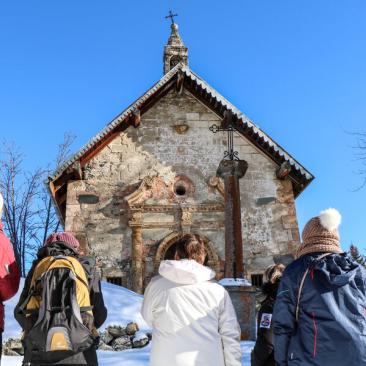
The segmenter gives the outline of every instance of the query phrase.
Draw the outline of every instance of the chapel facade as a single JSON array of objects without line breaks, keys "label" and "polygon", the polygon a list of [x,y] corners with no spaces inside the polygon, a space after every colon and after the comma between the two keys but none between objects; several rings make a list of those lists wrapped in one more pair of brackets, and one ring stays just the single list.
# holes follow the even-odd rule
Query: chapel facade
[{"label": "chapel facade", "polygon": [[100,262],[103,279],[142,293],[152,276],[156,275],[160,262],[171,255],[170,248],[182,234],[192,232],[200,235],[206,240],[207,264],[215,270],[218,278],[223,277],[225,233],[224,189],[222,180],[215,174],[226,147],[227,137],[225,133],[212,133],[209,128],[214,124],[220,125],[226,111],[231,112],[237,131],[234,137],[234,146],[240,158],[246,160],[249,166],[245,177],[240,180],[244,265],[246,276],[259,286],[264,271],[268,265],[278,262],[288,262],[292,259],[300,240],[294,200],[315,177],[253,122],[188,67],[188,51],[179,34],[177,24],[172,23],[170,36],[164,51],[163,66],[164,76],[137,100],[114,119],[49,178],[49,189],[66,230],[74,232],[86,252],[95,256]]}]

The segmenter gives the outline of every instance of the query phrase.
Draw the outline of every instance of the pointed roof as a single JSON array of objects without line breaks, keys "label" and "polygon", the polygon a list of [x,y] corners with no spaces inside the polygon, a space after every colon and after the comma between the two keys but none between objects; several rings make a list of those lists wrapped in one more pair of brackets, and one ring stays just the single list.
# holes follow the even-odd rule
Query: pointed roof
[{"label": "pointed roof", "polygon": [[120,132],[131,126],[138,127],[140,117],[168,92],[173,88],[180,90],[184,87],[219,116],[223,118],[226,111],[232,112],[233,122],[239,133],[246,137],[247,139],[280,167],[284,165],[288,166],[290,170],[289,175],[293,183],[295,196],[299,195],[314,178],[311,173],[237,108],[226,99],[187,66],[180,63],[161,78],[158,82],[114,119],[56,171],[49,178],[50,190],[64,218],[64,211],[61,206],[66,201],[66,197],[60,198],[60,194],[66,190],[62,188],[68,180],[82,179],[82,167],[105,146]]},{"label": "pointed roof", "polygon": [[167,46],[168,45],[173,46],[177,46],[179,47],[184,46],[183,40],[182,39],[178,31],[178,24],[176,23],[172,23],[171,26],[171,34],[168,40]]}]

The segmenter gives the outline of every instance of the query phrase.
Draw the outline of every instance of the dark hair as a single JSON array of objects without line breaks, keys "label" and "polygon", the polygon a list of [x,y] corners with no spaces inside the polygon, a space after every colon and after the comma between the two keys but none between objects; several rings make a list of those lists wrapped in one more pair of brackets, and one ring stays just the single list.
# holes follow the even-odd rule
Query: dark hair
[{"label": "dark hair", "polygon": [[273,284],[280,281],[281,278],[285,269],[285,267],[283,264],[279,263],[280,264],[275,264],[268,267],[265,272],[265,276],[267,277],[268,282],[269,282]]},{"label": "dark hair", "polygon": [[179,239],[175,245],[175,257],[178,257],[180,259],[192,259],[197,261],[201,261],[205,257],[206,253],[204,241],[199,235],[195,234],[185,234]]},{"label": "dark hair", "polygon": [[267,279],[267,282],[263,284],[262,289],[262,293],[267,296],[270,296],[272,299],[276,299],[278,289],[285,267],[283,264],[275,264],[268,267],[265,272],[265,275]]}]

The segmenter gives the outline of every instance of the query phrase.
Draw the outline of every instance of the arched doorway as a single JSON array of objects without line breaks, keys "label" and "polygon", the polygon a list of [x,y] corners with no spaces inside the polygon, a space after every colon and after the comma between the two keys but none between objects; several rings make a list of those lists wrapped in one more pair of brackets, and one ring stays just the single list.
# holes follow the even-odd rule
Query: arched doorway
[{"label": "arched doorway", "polygon": [[[184,234],[180,232],[172,232],[163,239],[160,243],[157,250],[154,261],[154,269],[155,275],[157,272],[161,261],[165,259],[172,259],[172,251],[169,251],[179,238],[181,238]],[[205,243],[205,247],[207,254],[205,265],[206,265],[215,270],[216,274],[219,275],[220,269],[220,261],[218,256],[210,240],[205,237],[200,235],[203,239]]]}]

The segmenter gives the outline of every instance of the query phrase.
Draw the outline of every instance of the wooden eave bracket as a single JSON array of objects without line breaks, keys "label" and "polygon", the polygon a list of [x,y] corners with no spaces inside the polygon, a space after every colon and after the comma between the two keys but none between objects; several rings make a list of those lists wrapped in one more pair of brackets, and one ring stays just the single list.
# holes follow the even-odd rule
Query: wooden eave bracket
[{"label": "wooden eave bracket", "polygon": [[140,125],[141,121],[141,113],[140,109],[134,109],[132,112],[132,123],[135,128],[136,128]]},{"label": "wooden eave bracket", "polygon": [[228,128],[230,125],[234,125],[234,120],[232,111],[227,109],[224,113],[224,117],[221,123],[221,127],[224,128]]},{"label": "wooden eave bracket", "polygon": [[66,173],[69,174],[73,174],[76,178],[78,180],[82,180],[83,174],[82,175],[82,170],[81,166],[80,161],[75,161],[71,166],[67,168]]},{"label": "wooden eave bracket", "polygon": [[276,173],[277,178],[281,180],[284,180],[290,174],[292,169],[291,165],[288,161],[284,161],[277,170]]},{"label": "wooden eave bracket", "polygon": [[65,218],[63,216],[60,209],[59,203],[56,198],[56,192],[55,188],[54,183],[51,179],[49,179],[48,184],[48,188],[53,202],[56,209],[57,216],[58,216],[62,224],[64,225]]},{"label": "wooden eave bracket", "polygon": [[184,74],[180,69],[178,73],[177,72],[176,86],[176,90],[179,95],[182,94],[183,90],[184,80]]}]

